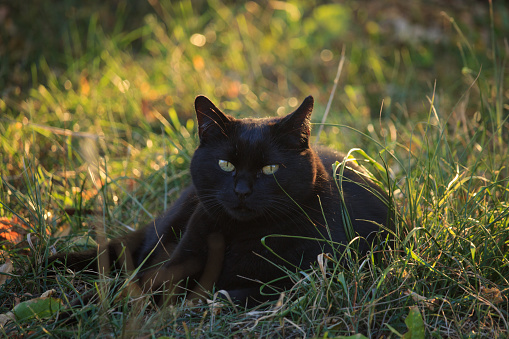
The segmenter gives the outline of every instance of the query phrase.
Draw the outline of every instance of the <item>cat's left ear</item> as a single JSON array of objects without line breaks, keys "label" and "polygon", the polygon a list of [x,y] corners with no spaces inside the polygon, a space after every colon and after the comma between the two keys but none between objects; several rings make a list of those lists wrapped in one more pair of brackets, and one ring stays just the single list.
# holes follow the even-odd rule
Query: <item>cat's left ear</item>
[{"label": "cat's left ear", "polygon": [[203,141],[207,136],[211,135],[215,135],[219,136],[222,135],[226,136],[226,127],[233,118],[225,114],[218,109],[207,97],[203,96],[198,96],[195,100],[195,108],[197,117],[198,125],[198,129],[200,141]]},{"label": "cat's left ear", "polygon": [[309,140],[311,129],[311,123],[310,119],[313,108],[314,100],[312,96],[307,96],[304,100],[300,106],[296,110],[285,117],[277,124],[283,129],[283,134],[290,137],[300,145],[298,146],[305,148],[309,147]]}]

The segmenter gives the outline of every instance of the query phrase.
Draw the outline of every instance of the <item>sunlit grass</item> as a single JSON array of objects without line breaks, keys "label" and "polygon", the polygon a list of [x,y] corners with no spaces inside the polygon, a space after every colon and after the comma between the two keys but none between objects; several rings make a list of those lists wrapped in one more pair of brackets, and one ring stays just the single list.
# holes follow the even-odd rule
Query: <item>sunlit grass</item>
[{"label": "sunlit grass", "polygon": [[[8,95],[0,99],[0,176],[0,216],[12,221],[18,215],[23,241],[16,245],[3,241],[0,263],[10,256],[16,273],[0,289],[0,313],[7,313],[18,301],[28,300],[54,288],[66,305],[74,299],[80,306],[72,309],[70,318],[60,314],[51,319],[6,324],[0,334],[34,336],[97,336],[165,335],[178,337],[215,336],[325,336],[362,334],[368,337],[395,336],[408,330],[405,320],[411,306],[418,305],[428,337],[508,336],[509,242],[508,109],[507,48],[501,40],[508,28],[500,19],[508,10],[500,5],[494,14],[474,15],[476,28],[445,8],[446,15],[422,5],[421,10],[443,25],[435,42],[416,36],[407,41],[388,18],[378,20],[376,9],[354,2],[316,7],[304,2],[268,2],[265,7],[254,2],[229,6],[215,1],[193,8],[191,1],[157,3],[137,30],[104,32],[95,14],[90,20],[85,39],[76,27],[66,48],[66,70],[57,70],[42,59],[37,65],[32,88],[18,98]],[[278,304],[248,312],[221,300],[220,304],[190,307],[182,305],[158,311],[147,296],[135,296],[128,283],[133,277],[127,274],[110,277],[77,277],[60,271],[56,276],[44,265],[49,252],[80,248],[76,235],[116,236],[143,225],[166,208],[190,180],[188,166],[196,143],[193,104],[195,95],[205,94],[234,117],[282,115],[292,111],[307,94],[315,96],[314,133],[323,116],[343,46],[347,59],[320,142],[345,152],[360,147],[376,164],[361,161],[366,157],[353,153],[390,192],[397,210],[396,240],[381,255],[359,258],[354,251],[330,256],[329,262],[343,256],[344,260],[293,275],[296,285]],[[409,13],[406,32],[434,32],[424,21],[414,23]],[[98,291],[93,303],[80,302],[88,290]]]}]

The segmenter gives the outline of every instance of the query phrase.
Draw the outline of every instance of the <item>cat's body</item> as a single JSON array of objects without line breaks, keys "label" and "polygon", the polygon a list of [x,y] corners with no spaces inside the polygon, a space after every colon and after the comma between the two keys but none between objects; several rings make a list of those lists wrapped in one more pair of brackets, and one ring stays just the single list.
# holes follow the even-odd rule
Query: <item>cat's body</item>
[{"label": "cat's body", "polygon": [[[234,299],[242,301],[249,297],[264,299],[260,294],[261,283],[268,283],[286,275],[277,264],[292,271],[309,268],[320,253],[333,252],[333,247],[340,248],[349,242],[346,224],[350,221],[355,234],[364,240],[359,242],[361,251],[366,251],[382,225],[389,225],[387,195],[364,175],[364,170],[348,161],[342,176],[332,177],[333,163],[344,160],[341,154],[326,148],[311,149],[309,145],[310,122],[313,100],[309,96],[296,111],[283,118],[251,119],[238,120],[223,114],[206,97],[198,97],[195,103],[199,128],[200,144],[193,157],[191,165],[192,185],[183,191],[180,197],[165,214],[142,229],[108,244],[109,260],[116,259],[124,246],[128,249],[122,261],[130,270],[142,264],[146,269],[139,274],[142,285],[148,284],[153,288],[172,285],[181,279],[199,280],[209,290],[214,282],[216,289],[227,290]],[[84,263],[90,262],[93,251],[71,254],[66,261],[76,268],[82,268]],[[272,284],[284,288],[291,287],[290,279],[283,279]]]}]

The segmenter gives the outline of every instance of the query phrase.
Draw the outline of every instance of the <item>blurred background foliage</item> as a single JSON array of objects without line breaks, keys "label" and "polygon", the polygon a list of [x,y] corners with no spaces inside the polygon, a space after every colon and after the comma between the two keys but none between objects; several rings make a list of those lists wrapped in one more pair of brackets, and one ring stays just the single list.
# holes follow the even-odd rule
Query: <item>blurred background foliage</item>
[{"label": "blurred background foliage", "polygon": [[[34,0],[26,2],[8,1],[0,5],[1,58],[0,85],[2,98],[27,98],[28,89],[50,82],[53,77],[75,77],[78,70],[84,77],[112,62],[135,58],[138,65],[119,64],[129,82],[135,73],[132,67],[139,66],[145,70],[147,83],[157,88],[159,96],[168,95],[184,99],[193,98],[197,88],[220,99],[245,98],[245,93],[238,95],[240,83],[250,86],[242,92],[251,92],[263,98],[275,90],[282,99],[311,92],[326,98],[342,46],[346,47],[348,64],[342,82],[348,86],[344,94],[348,100],[366,100],[366,107],[359,113],[378,116],[381,100],[385,98],[384,108],[388,117],[392,111],[400,115],[404,109],[397,106],[418,105],[422,93],[432,88],[432,79],[437,79],[440,88],[455,89],[458,96],[462,93],[465,80],[457,75],[461,72],[475,74],[493,53],[484,53],[493,47],[490,34],[488,1],[339,1],[332,3],[321,1],[263,1],[259,2],[181,1],[135,1],[131,0],[89,1],[64,0],[60,2]],[[494,33],[502,40],[509,29],[509,15],[504,1],[494,1]],[[477,54],[458,53],[458,45],[464,43],[461,35],[454,34],[456,22]],[[182,73],[195,81],[181,81]],[[74,89],[81,79],[70,79]],[[208,82],[210,76],[221,81]],[[232,104],[234,109],[240,107],[238,102]]]}]

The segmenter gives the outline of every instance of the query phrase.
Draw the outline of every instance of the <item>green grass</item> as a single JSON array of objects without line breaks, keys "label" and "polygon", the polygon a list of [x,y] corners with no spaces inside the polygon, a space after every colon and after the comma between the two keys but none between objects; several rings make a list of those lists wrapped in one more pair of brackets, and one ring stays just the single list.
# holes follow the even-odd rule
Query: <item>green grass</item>
[{"label": "green grass", "polygon": [[[421,319],[404,321],[416,305],[424,324],[426,337],[505,337],[509,335],[509,182],[507,42],[509,10],[498,1],[491,7],[476,2],[471,9],[404,1],[380,8],[375,3],[351,1],[334,5],[312,4],[304,1],[233,4],[211,1],[192,6],[190,1],[156,3],[135,14],[123,0],[118,9],[80,7],[62,23],[65,45],[47,51],[31,65],[20,59],[0,95],[0,217],[21,219],[15,230],[23,236],[21,243],[2,242],[0,265],[10,258],[15,270],[0,288],[0,315],[11,310],[17,303],[37,297],[52,288],[67,306],[72,299],[79,302],[87,290],[98,291],[94,300],[48,318],[9,322],[0,331],[5,336],[47,337],[144,336],[156,337],[245,336],[330,337],[360,333],[368,337],[398,337]],[[290,112],[307,94],[315,96],[314,122],[318,124],[323,116],[343,47],[347,58],[320,142],[345,152],[359,147],[385,169],[365,163],[390,192],[398,211],[396,243],[383,250],[383,261],[373,257],[358,258],[353,250],[344,254],[344,260],[294,277],[296,284],[279,305],[248,311],[223,303],[221,307],[179,305],[158,311],[148,296],[138,297],[129,294],[130,275],[96,278],[49,270],[45,261],[50,252],[77,249],[76,236],[113,237],[144,225],[176,199],[181,189],[190,181],[188,167],[196,142],[193,102],[195,95],[205,94],[226,111],[237,117],[280,115]],[[83,25],[83,14],[92,11],[91,19]],[[52,47],[56,37],[50,36],[47,44]]]}]

